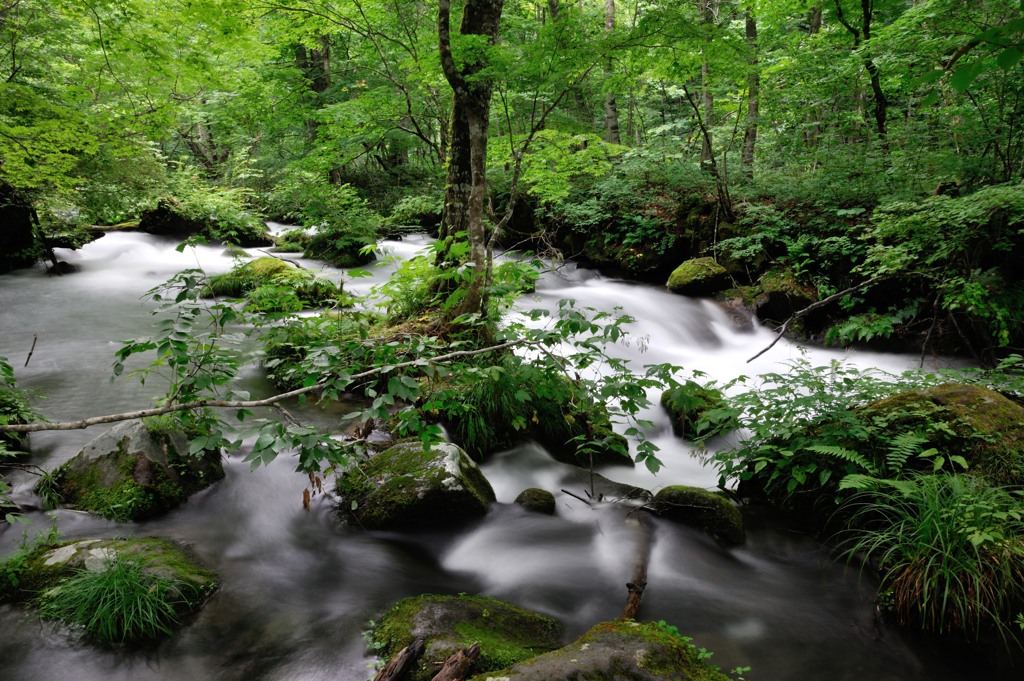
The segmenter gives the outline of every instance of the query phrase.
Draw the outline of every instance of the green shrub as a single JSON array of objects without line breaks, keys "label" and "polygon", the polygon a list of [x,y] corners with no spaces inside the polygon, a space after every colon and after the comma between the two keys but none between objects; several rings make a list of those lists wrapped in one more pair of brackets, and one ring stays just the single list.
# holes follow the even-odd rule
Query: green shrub
[{"label": "green shrub", "polygon": [[876,488],[860,493],[848,503],[853,512],[843,545],[846,556],[877,565],[882,577],[881,593],[891,604],[897,623],[938,634],[958,634],[974,639],[992,628],[1006,639],[1014,616],[1024,604],[1024,491],[995,488],[973,477],[957,475],[922,475],[903,480],[879,482]]},{"label": "green shrub", "polygon": [[116,646],[153,640],[172,633],[172,626],[177,624],[178,604],[199,597],[198,591],[189,584],[156,574],[148,569],[147,563],[140,558],[122,556],[110,560],[102,570],[83,569],[57,586],[43,592],[39,599],[40,613],[45,617],[62,621],[67,624],[80,626],[87,637],[103,645]]}]

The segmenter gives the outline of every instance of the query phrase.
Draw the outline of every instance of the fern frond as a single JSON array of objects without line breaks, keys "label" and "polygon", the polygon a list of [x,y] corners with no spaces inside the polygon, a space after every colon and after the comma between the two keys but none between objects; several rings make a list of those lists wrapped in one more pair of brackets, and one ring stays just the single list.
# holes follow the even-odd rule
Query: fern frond
[{"label": "fern frond", "polygon": [[878,472],[871,461],[857,452],[843,447],[833,445],[815,444],[805,448],[813,452],[852,463],[872,474],[876,474]]}]

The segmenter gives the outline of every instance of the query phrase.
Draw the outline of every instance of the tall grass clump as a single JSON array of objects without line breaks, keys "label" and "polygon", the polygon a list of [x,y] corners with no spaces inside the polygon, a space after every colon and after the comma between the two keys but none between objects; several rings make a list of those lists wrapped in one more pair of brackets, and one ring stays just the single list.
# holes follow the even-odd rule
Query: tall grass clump
[{"label": "tall grass clump", "polygon": [[172,625],[177,624],[177,606],[189,600],[188,586],[173,579],[158,575],[147,569],[147,562],[139,558],[119,556],[110,560],[102,570],[83,569],[57,586],[43,593],[39,600],[40,613],[45,617],[81,627],[85,636],[101,644],[113,647],[153,640],[172,633]]},{"label": "tall grass clump", "polygon": [[841,545],[847,558],[863,560],[877,568],[881,578],[880,594],[888,600],[897,623],[935,634],[955,634],[977,640],[982,634],[993,631],[1008,641],[1014,617],[1024,605],[1024,491],[990,487],[984,481],[970,475],[917,475],[901,480],[879,480],[875,489],[861,491],[850,500],[850,527]]}]

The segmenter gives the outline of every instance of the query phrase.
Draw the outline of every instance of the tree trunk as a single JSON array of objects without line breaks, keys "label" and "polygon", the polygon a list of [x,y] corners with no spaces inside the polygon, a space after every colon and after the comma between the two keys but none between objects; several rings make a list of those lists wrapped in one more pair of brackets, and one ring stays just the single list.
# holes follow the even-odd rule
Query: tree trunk
[{"label": "tree trunk", "polygon": [[[609,91],[605,94],[604,113],[604,126],[605,140],[610,143],[620,144],[620,137],[616,96],[614,92]],[[605,28],[607,33],[612,33],[615,28],[615,0],[605,0]],[[605,65],[605,75],[607,79],[612,73],[612,65],[610,56]]]},{"label": "tree trunk", "polygon": [[[307,48],[302,45],[296,46],[296,63],[306,78],[310,89],[317,97],[317,109],[322,105],[322,95],[330,89],[331,83],[331,61],[330,36],[322,35],[319,39],[320,46],[316,48]],[[312,118],[306,120],[307,135],[310,143],[315,143],[320,122]],[[328,171],[328,179],[333,184],[341,184],[341,173],[339,168],[333,168]]]},{"label": "tree trunk", "polygon": [[[711,130],[714,124],[714,96],[710,86],[710,64],[709,55],[704,54],[701,69],[701,81],[703,108],[703,126],[702,145],[700,161],[702,169],[710,170],[713,163],[714,156],[713,141]],[[711,40],[710,33],[713,29],[718,12],[720,0],[701,0],[701,14],[702,20],[707,26],[708,35],[704,45],[710,45]]]},{"label": "tree trunk", "polygon": [[[864,66],[869,76],[874,102],[873,114],[875,121],[875,127],[880,139],[880,144],[884,154],[888,156],[889,149],[887,124],[888,108],[888,100],[881,86],[880,70],[869,54],[863,57]],[[845,16],[842,5],[841,0],[834,0],[837,11],[837,17],[839,21],[853,36],[855,49],[870,41],[874,6],[873,0],[861,0],[862,20],[859,28],[850,23]]]},{"label": "tree trunk", "polygon": [[[468,264],[475,273],[464,285],[465,296],[453,312],[454,317],[464,313],[481,312],[484,306],[485,276],[487,269],[486,247],[487,239],[483,220],[486,194],[486,159],[492,82],[478,75],[487,66],[483,58],[457,66],[451,51],[450,26],[450,0],[440,0],[438,14],[439,48],[443,72],[453,91],[453,107],[451,117],[448,164],[440,236],[449,239],[460,233],[466,233],[470,247]],[[459,34],[487,36],[492,46],[497,40],[504,0],[466,0]]]},{"label": "tree trunk", "polygon": [[756,141],[758,132],[759,104],[759,90],[760,84],[756,21],[752,12],[748,10],[745,17],[746,29],[746,40],[751,56],[749,61],[748,90],[747,123],[743,141],[741,160],[743,170],[748,177],[753,177],[753,167]]}]

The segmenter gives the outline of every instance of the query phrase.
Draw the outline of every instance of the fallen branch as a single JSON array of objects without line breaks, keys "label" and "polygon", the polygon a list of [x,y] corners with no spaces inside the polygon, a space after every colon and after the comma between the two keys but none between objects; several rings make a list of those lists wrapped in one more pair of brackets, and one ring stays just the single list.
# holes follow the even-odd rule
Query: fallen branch
[{"label": "fallen branch", "polygon": [[638,525],[639,535],[636,558],[632,578],[627,584],[628,596],[626,605],[620,619],[636,619],[639,612],[641,602],[647,583],[648,566],[653,540],[653,527],[645,521],[646,515],[642,509],[638,509],[636,517]]},{"label": "fallen branch", "polygon": [[38,339],[38,334],[34,332],[33,337],[33,342],[30,349],[25,361],[24,367],[27,367],[34,352]]},{"label": "fallen branch", "polygon": [[462,681],[468,677],[468,673],[470,668],[481,652],[479,643],[475,643],[468,648],[460,650],[449,656],[437,674],[432,677],[432,681]]},{"label": "fallen branch", "polygon": [[804,308],[796,312],[785,321],[779,329],[775,338],[769,345],[747,360],[747,364],[753,361],[770,350],[784,335],[790,324],[794,321],[808,314],[813,311],[825,306],[836,300],[856,291],[890,277],[892,275],[880,275],[873,278],[834,294],[824,299],[811,304]]},{"label": "fallen branch", "polygon": [[413,643],[405,647],[392,657],[390,661],[382,668],[374,678],[374,681],[398,681],[403,678],[422,655],[425,649],[425,642],[421,639],[416,639]]},{"label": "fallen branch", "polygon": [[[294,397],[322,391],[325,386],[322,382],[257,400],[241,400],[207,399],[153,408],[87,418],[76,421],[62,422],[35,422],[24,424],[0,425],[0,432],[12,432],[23,433],[44,431],[84,429],[93,426],[155,416],[182,411],[206,408],[247,409],[273,406],[277,403]],[[411,367],[442,362],[457,358],[483,354],[529,343],[525,340],[515,340],[480,349],[455,351],[427,359],[417,359],[383,367],[377,367],[346,377],[350,383],[366,377]]]}]

